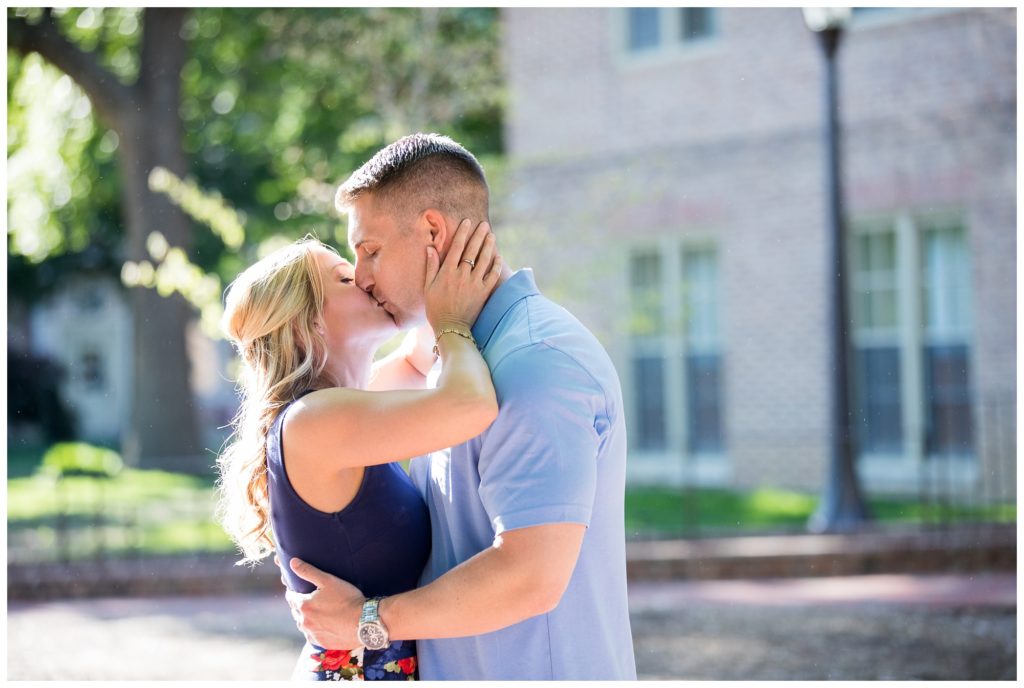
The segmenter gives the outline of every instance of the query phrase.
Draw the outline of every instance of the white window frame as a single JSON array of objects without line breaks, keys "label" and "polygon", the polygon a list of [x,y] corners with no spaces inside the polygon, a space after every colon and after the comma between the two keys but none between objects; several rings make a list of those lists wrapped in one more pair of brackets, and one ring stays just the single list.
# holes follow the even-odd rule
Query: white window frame
[{"label": "white window frame", "polygon": [[[633,254],[640,252],[657,253],[661,259],[662,283],[662,314],[666,332],[660,336],[660,348],[664,363],[666,426],[666,448],[662,451],[630,448],[629,477],[631,482],[722,486],[732,484],[733,467],[729,452],[727,427],[728,409],[726,403],[721,405],[723,441],[723,451],[690,453],[688,449],[688,406],[685,363],[687,351],[684,311],[682,266],[684,251],[696,249],[711,249],[715,252],[719,270],[717,304],[719,328],[719,349],[724,370],[726,363],[721,339],[722,303],[721,251],[718,242],[707,236],[696,236],[680,240],[677,236],[631,243],[624,255],[629,314],[631,319],[634,308],[629,270]],[[625,364],[619,366],[627,415],[628,432],[631,437],[638,437],[637,399],[635,393],[633,364],[636,354],[650,352],[647,346],[635,347],[632,334],[627,332],[624,350]],[[725,394],[725,382],[723,373],[721,394]]]},{"label": "white window frame", "polygon": [[624,68],[655,65],[684,59],[701,58],[719,52],[721,42],[720,7],[710,7],[712,32],[709,37],[687,40],[682,40],[681,15],[682,8],[674,7],[659,7],[659,44],[651,49],[634,51],[629,48],[629,8],[613,8],[610,13],[611,44],[615,46],[615,53],[619,67]]},{"label": "white window frame", "polygon": [[[924,397],[924,358],[925,330],[923,321],[922,256],[925,232],[943,225],[960,228],[969,243],[970,231],[964,214],[952,209],[923,213],[901,212],[895,215],[862,216],[850,222],[847,241],[848,311],[853,314],[854,243],[861,234],[894,230],[896,237],[897,293],[897,316],[900,335],[899,347],[903,451],[895,454],[890,452],[858,453],[858,472],[866,489],[873,492],[917,491],[923,475],[933,489],[948,482],[951,490],[978,479],[978,457],[973,453],[952,458],[926,456],[924,441],[927,401]],[[968,348],[969,385],[973,388],[977,383],[975,332],[973,326],[963,339]],[[851,408],[856,409],[858,391],[851,386]],[[851,379],[856,381],[855,358],[850,357]],[[855,345],[861,335],[854,326],[851,339]],[[968,242],[966,261],[970,272],[971,254]],[[974,432],[978,433],[978,424],[974,422]],[[973,290],[971,300],[973,323]]]}]

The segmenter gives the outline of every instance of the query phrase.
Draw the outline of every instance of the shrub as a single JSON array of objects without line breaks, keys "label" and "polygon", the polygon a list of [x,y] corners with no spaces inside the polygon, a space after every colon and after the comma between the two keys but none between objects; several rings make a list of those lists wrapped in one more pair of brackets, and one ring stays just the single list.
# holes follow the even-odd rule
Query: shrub
[{"label": "shrub", "polygon": [[123,468],[123,462],[119,454],[112,450],[78,442],[63,442],[54,445],[43,455],[40,471],[57,478],[74,475],[111,478],[117,475]]}]

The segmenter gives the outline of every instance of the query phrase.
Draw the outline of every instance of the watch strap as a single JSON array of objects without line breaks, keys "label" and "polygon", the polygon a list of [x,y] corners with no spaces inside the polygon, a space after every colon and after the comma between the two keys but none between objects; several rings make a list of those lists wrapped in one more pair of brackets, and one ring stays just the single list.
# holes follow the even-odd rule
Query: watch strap
[{"label": "watch strap", "polygon": [[383,597],[373,597],[366,600],[363,605],[359,623],[379,622],[379,604]]}]

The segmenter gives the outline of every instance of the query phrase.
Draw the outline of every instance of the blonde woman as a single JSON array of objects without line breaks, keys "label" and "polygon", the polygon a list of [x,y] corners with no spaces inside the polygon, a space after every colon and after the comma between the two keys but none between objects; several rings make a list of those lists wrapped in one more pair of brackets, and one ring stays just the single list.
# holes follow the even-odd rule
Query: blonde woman
[{"label": "blonde woman", "polygon": [[[487,429],[499,410],[489,373],[469,330],[498,281],[502,266],[489,226],[461,222],[443,264],[433,246],[425,254],[425,304],[431,332],[412,332],[397,352],[374,365],[374,351],[399,330],[390,312],[354,283],[354,266],[317,240],[307,238],[271,254],[239,275],[228,289],[223,327],[241,357],[243,398],[232,441],[219,460],[220,520],[243,552],[243,563],[254,563],[275,551],[287,587],[295,592],[312,592],[313,586],[292,573],[286,562],[296,556],[355,584],[368,597],[392,595],[415,587],[430,551],[430,520],[422,497],[397,462],[464,442]],[[378,651],[337,650],[306,644],[292,677],[313,680],[366,679],[406,679],[416,677],[415,643],[406,641]],[[425,377],[439,354],[444,363],[436,388],[425,390]]]}]

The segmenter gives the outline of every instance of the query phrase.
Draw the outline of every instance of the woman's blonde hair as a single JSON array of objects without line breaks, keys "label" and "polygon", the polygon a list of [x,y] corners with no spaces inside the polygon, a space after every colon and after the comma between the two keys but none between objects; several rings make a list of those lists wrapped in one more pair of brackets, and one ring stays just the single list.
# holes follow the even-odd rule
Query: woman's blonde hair
[{"label": "woman's blonde hair", "polygon": [[307,390],[336,385],[326,371],[327,353],[325,341],[316,328],[323,311],[324,288],[314,247],[325,247],[318,239],[308,236],[270,254],[241,273],[228,287],[222,327],[241,359],[240,379],[241,405],[232,423],[233,433],[226,448],[218,458],[219,477],[217,519],[238,546],[243,556],[238,564],[254,564],[275,550],[270,527],[266,449],[268,431],[282,408]]}]

